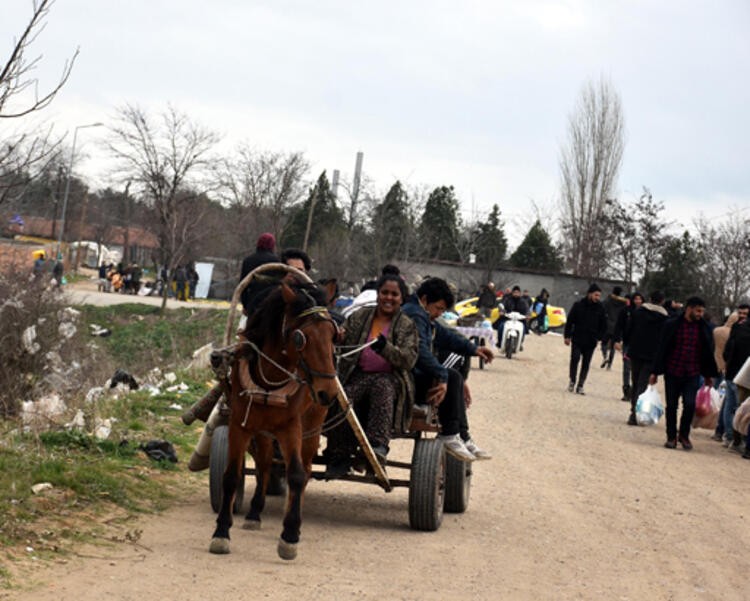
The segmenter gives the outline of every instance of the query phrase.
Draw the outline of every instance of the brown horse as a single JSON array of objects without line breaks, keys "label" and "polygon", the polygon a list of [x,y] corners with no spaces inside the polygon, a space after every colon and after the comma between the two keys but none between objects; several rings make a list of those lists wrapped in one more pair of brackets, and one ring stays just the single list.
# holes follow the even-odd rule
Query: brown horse
[{"label": "brown horse", "polygon": [[[211,553],[229,553],[229,533],[232,523],[232,504],[250,440],[255,438],[253,453],[256,466],[256,488],[245,522],[244,528],[257,529],[260,525],[260,514],[263,508],[273,457],[272,437],[278,441],[285,462],[288,487],[288,496],[282,531],[277,550],[282,559],[296,558],[300,530],[302,497],[312,469],[312,461],[318,449],[319,435],[328,407],[337,400],[338,386],[334,361],[334,343],[338,330],[325,306],[325,298],[319,290],[310,284],[284,283],[269,295],[247,324],[244,335],[246,351],[232,370],[231,379],[228,463],[223,479],[223,497],[210,547]],[[308,431],[303,438],[303,427]]]}]

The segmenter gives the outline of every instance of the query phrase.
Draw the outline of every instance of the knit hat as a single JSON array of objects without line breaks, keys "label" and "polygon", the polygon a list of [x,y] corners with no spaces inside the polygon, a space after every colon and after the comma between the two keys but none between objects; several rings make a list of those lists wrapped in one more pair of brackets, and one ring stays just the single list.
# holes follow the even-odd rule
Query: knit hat
[{"label": "knit hat", "polygon": [[273,251],[276,243],[275,238],[271,233],[266,232],[260,235],[257,241],[256,246],[256,250],[264,250]]},{"label": "knit hat", "polygon": [[622,288],[619,286],[615,286],[613,289],[613,294],[616,296],[620,296],[622,292]]},{"label": "knit hat", "polygon": [[601,288],[595,283],[592,283],[589,287],[586,294],[590,294],[596,292],[601,292]]}]

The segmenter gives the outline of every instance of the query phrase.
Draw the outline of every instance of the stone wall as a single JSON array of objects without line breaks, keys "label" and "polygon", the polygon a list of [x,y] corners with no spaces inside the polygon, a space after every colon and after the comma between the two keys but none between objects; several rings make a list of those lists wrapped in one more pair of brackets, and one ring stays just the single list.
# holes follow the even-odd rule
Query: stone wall
[{"label": "stone wall", "polygon": [[[531,296],[536,296],[544,287],[550,292],[550,304],[563,307],[568,311],[574,302],[584,295],[590,283],[588,279],[570,274],[545,272],[510,268],[497,269],[490,271],[477,265],[435,261],[433,262],[416,261],[397,263],[408,283],[417,283],[426,277],[440,277],[459,288],[459,299],[474,295],[485,282],[490,281],[495,283],[496,289],[500,290],[517,285],[523,290],[527,288]],[[606,279],[599,279],[595,281],[602,289],[604,298],[615,285],[620,285],[625,293],[631,290],[631,284],[622,281]]]}]

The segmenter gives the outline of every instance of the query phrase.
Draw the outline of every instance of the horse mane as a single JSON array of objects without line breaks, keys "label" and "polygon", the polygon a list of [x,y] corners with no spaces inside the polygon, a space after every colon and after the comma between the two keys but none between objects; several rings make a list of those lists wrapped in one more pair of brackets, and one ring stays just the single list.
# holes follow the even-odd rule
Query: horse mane
[{"label": "horse mane", "polygon": [[[254,313],[249,317],[245,330],[245,336],[259,346],[262,347],[266,340],[280,337],[286,308],[286,304],[282,298],[281,284],[277,284],[262,302]],[[326,300],[324,292],[314,284],[295,281],[286,283],[295,293],[295,299],[291,302],[290,310],[292,315],[297,315],[314,306],[326,306]]]}]

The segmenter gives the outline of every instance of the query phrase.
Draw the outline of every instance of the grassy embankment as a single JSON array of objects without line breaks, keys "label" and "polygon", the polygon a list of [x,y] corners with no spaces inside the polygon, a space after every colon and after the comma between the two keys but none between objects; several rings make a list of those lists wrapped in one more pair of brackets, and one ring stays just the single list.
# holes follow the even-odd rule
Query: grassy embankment
[{"label": "grassy embankment", "polygon": [[[30,557],[42,559],[59,558],[84,543],[126,540],[136,543],[139,533],[127,531],[127,522],[135,513],[162,510],[179,494],[203,482],[203,477],[190,474],[185,466],[201,429],[198,424],[187,429],[179,420],[180,410],[168,408],[174,403],[187,407],[203,395],[212,378],[209,370],[185,370],[186,365],[195,349],[209,342],[220,344],[227,311],[181,309],[168,311],[164,319],[159,318],[158,309],[142,305],[119,305],[110,307],[78,307],[83,311],[81,327],[87,330],[89,322],[111,328],[113,334],[107,338],[92,338],[98,348],[100,360],[142,378],[154,367],[177,373],[177,383],[184,382],[189,388],[183,392],[168,392],[164,390],[153,396],[147,391],[136,391],[116,397],[109,395],[88,405],[81,399],[70,401],[71,415],[80,407],[84,412],[89,432],[95,418],[115,418],[110,438],[101,441],[82,431],[70,431],[60,427],[42,432],[22,433],[17,422],[0,422],[0,545],[4,548],[0,562],[0,585],[11,586],[17,567],[27,563]],[[151,439],[164,439],[174,444],[179,460],[178,464],[151,461],[138,446]],[[46,481],[54,487],[38,495],[32,494],[31,486]]]}]

